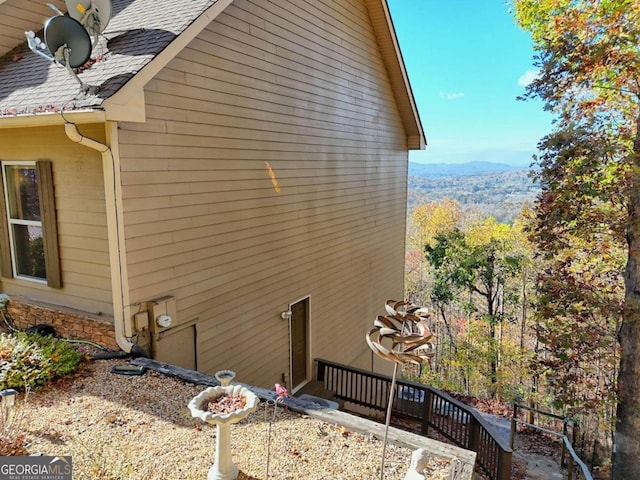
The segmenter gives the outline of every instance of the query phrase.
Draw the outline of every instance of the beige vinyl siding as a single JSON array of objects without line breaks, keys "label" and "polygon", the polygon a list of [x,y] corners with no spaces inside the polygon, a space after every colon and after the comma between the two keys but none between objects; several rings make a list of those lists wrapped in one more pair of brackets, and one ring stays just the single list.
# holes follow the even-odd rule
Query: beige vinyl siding
[{"label": "beige vinyl siding", "polygon": [[[287,322],[279,316],[290,303],[310,294],[311,355],[367,368],[372,360],[363,337],[388,298],[402,298],[403,284],[407,159],[406,136],[363,0],[316,1],[237,0],[146,86],[147,123],[123,123],[119,132],[129,281],[132,304],[167,295],[176,296],[180,323],[198,317],[198,368],[204,372],[233,367],[242,381],[268,387],[289,371]],[[269,162],[282,190],[276,193],[264,162]]]},{"label": "beige vinyl siding", "polygon": [[51,2],[63,11],[67,11],[64,0],[6,0],[4,3],[0,2],[0,56],[26,41],[25,31],[32,30],[36,32],[42,30],[47,19],[55,15],[55,12],[46,5]]},{"label": "beige vinyl siding", "polygon": [[[62,274],[62,289],[54,289],[38,283],[19,279],[2,278],[2,292],[14,296],[22,296],[32,300],[77,309],[93,314],[113,315],[111,292],[104,192],[101,157],[99,153],[71,142],[65,134],[63,126],[0,130],[0,161],[23,161],[48,160],[52,162],[58,229],[59,250]],[[104,125],[88,125],[80,128],[84,135],[104,141]]]}]

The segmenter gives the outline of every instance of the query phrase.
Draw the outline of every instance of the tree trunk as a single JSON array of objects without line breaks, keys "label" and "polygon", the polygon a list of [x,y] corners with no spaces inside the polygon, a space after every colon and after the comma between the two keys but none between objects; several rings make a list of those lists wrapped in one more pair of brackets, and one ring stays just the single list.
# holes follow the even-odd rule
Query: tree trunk
[{"label": "tree trunk", "polygon": [[498,378],[497,371],[497,359],[495,346],[496,337],[495,298],[493,286],[488,287],[487,302],[487,310],[489,325],[489,334],[490,342],[489,346],[490,364],[490,382],[489,393],[492,398],[496,398]]},{"label": "tree trunk", "polygon": [[451,351],[453,348],[453,354],[455,358],[455,362],[459,365],[459,373],[461,377],[463,384],[464,391],[469,395],[469,385],[468,381],[467,376],[465,372],[464,362],[461,362],[458,353],[457,339],[454,335],[450,324],[447,318],[445,310],[443,305],[439,305],[440,313],[444,323],[449,340],[449,359],[452,359]]},{"label": "tree trunk", "polygon": [[526,266],[522,273],[522,293],[521,316],[520,343],[520,355],[518,379],[521,384],[523,383],[523,374],[525,367],[525,337],[526,331],[527,309],[526,271]]},{"label": "tree trunk", "polygon": [[449,339],[450,345],[454,350],[456,357],[458,352],[457,347],[456,340],[453,335],[451,327],[447,319],[445,311],[443,305],[439,305],[439,310],[442,318],[445,325],[446,331]]},{"label": "tree trunk", "polygon": [[522,277],[522,292],[521,315],[521,320],[520,343],[520,350],[524,355],[525,349],[525,337],[526,331],[527,309],[527,300],[526,277],[527,274],[525,268],[523,268]]},{"label": "tree trunk", "polygon": [[620,365],[618,377],[618,402],[616,420],[616,428],[612,470],[612,480],[621,480],[640,479],[640,417],[640,115],[636,121],[637,130],[634,146],[632,171],[630,181],[629,224],[627,228],[628,258],[625,273],[625,306],[622,323],[618,335],[621,348]]},{"label": "tree trunk", "polygon": [[[539,373],[535,372],[532,378],[532,385],[531,383],[529,406],[532,409],[538,407],[534,400],[537,396],[539,381]],[[536,358],[538,357],[539,345],[539,338],[537,332],[536,334],[534,346],[534,354]],[[534,411],[529,409],[527,420],[528,423],[534,424]]]}]

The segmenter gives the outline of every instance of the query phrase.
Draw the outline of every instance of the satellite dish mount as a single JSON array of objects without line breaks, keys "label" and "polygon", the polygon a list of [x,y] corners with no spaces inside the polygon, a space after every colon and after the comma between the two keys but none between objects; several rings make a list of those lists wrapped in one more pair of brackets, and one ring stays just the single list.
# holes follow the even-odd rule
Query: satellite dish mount
[{"label": "satellite dish mount", "polygon": [[[54,4],[47,4],[57,14],[46,21],[44,28],[44,41],[37,37],[33,31],[25,32],[29,48],[35,53],[52,62],[65,67],[68,72],[80,85],[81,91],[85,94],[96,94],[99,88],[85,83],[79,78],[74,69],[82,66],[89,60],[93,47],[97,43],[99,35],[104,29],[111,18],[111,0],[78,0],[73,6],[74,0],[66,0],[70,16],[65,16]],[[93,42],[88,34],[95,36]]]},{"label": "satellite dish mount", "polygon": [[71,67],[70,61],[71,51],[67,44],[63,44],[51,55],[42,50],[47,48],[44,42],[37,37],[33,32],[26,32],[30,49],[44,58],[66,68],[69,74],[79,83],[82,93],[95,95],[99,91],[99,87],[94,86],[87,84],[81,80]]},{"label": "satellite dish mount", "polygon": [[69,16],[79,22],[93,38],[92,43],[93,48],[98,42],[99,35],[104,31],[111,18],[112,10],[111,0],[65,0]]}]

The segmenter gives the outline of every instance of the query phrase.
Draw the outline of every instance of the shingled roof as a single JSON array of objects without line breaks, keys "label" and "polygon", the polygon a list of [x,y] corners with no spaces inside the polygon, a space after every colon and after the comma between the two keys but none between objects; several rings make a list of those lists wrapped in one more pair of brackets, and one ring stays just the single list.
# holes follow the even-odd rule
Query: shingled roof
[{"label": "shingled roof", "polygon": [[[46,60],[29,49],[26,41],[0,58],[0,117],[69,110],[100,109],[104,102],[113,95],[171,43],[179,35],[219,0],[112,0],[112,18],[99,43],[93,50],[92,59],[79,74],[80,79],[87,84],[99,87],[97,95],[85,95],[80,92],[79,84],[69,75],[66,69]],[[42,39],[42,30],[36,34]]]},{"label": "shingled roof", "polygon": [[[72,120],[76,123],[92,123],[108,121],[145,122],[144,86],[182,49],[234,1],[232,0],[112,0],[112,18],[86,65],[80,69],[79,77],[85,84],[100,88],[96,95],[82,94],[79,84],[69,75],[65,68],[48,61],[29,49],[26,40],[17,47],[0,57],[0,128],[8,128],[63,123]],[[367,7],[396,98],[407,136],[409,149],[422,149],[425,145],[424,134],[386,0],[364,0]],[[15,0],[13,5],[6,7],[20,14],[22,0]],[[19,28],[13,28],[13,36],[4,36],[5,40],[20,40]],[[46,0],[29,2],[45,12],[43,4]],[[62,111],[70,112],[65,117],[56,113]],[[62,0],[53,0],[58,6],[63,5]],[[5,0],[0,0],[0,13]],[[36,34],[42,38],[42,30]],[[28,19],[34,18],[29,11]]]}]

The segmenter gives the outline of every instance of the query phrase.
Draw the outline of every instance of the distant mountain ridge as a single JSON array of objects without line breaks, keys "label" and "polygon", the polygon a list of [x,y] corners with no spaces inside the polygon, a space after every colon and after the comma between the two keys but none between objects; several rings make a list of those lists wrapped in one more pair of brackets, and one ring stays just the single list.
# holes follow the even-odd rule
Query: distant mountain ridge
[{"label": "distant mountain ridge", "polygon": [[[452,164],[442,166],[448,168],[435,168],[441,165],[416,164],[420,167],[417,173],[411,173],[411,167],[408,182],[408,207],[410,212],[416,206],[447,198],[455,200],[464,211],[476,211],[486,215],[490,215],[500,222],[509,223],[519,216],[524,204],[532,205],[541,188],[531,178],[529,168],[486,162],[472,162],[465,164]],[[480,171],[485,169],[493,169],[490,171]]]},{"label": "distant mountain ridge", "polygon": [[490,173],[498,173],[525,170],[529,168],[522,165],[513,165],[483,161],[473,161],[462,163],[452,164],[442,163],[429,164],[413,162],[409,162],[409,176],[413,176],[431,178],[454,176],[476,175]]}]

